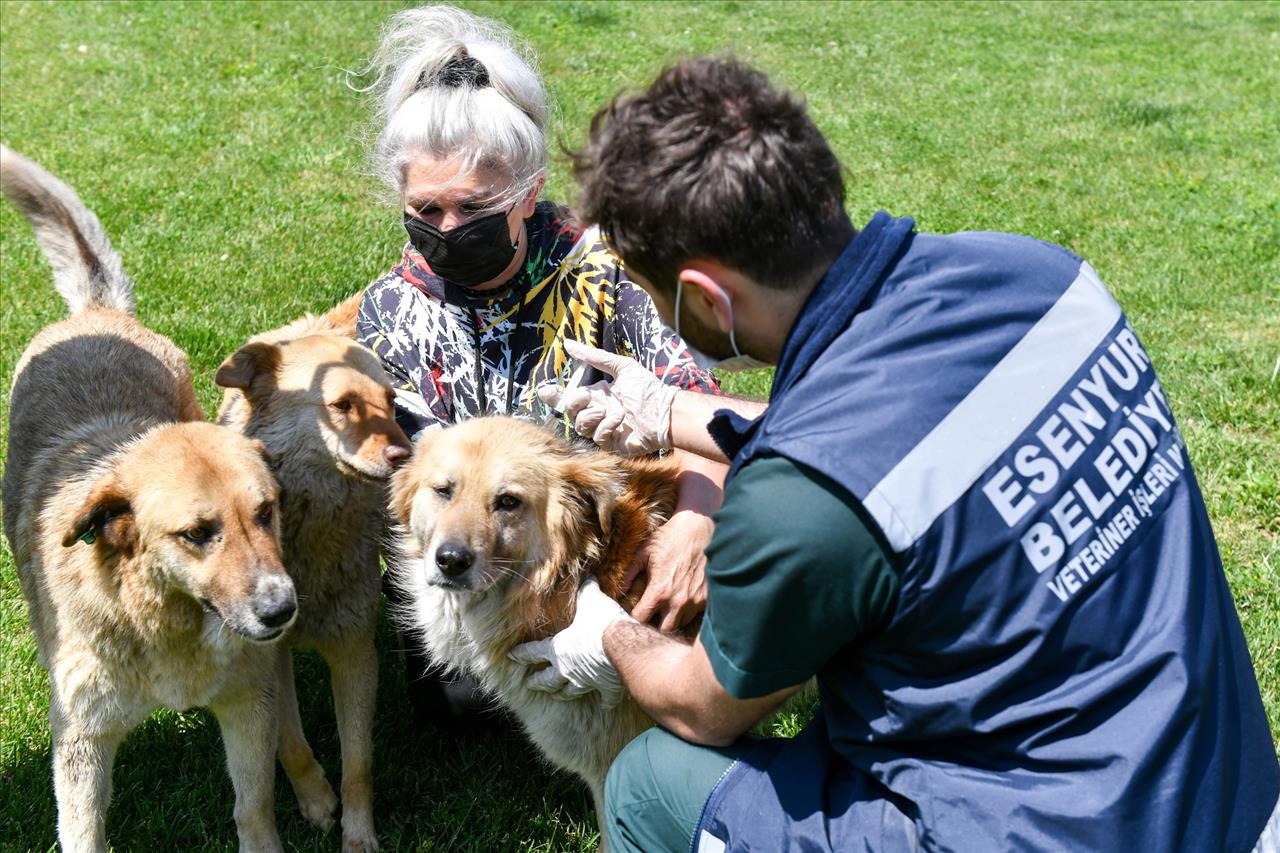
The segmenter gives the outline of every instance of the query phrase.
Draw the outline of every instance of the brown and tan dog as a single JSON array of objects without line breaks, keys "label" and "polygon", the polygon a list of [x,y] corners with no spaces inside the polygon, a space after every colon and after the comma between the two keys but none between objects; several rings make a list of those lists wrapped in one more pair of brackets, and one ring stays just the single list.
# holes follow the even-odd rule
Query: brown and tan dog
[{"label": "brown and tan dog", "polygon": [[30,219],[72,317],[42,329],[25,350],[14,372],[4,486],[4,522],[26,598],[42,664],[50,672],[53,761],[59,840],[65,851],[106,851],[105,824],[115,750],[125,734],[157,708],[210,707],[221,727],[236,798],[234,813],[242,850],[279,851],[273,808],[275,713],[271,676],[279,652],[273,643],[295,618],[296,592],[280,561],[277,488],[257,444],[230,430],[206,423],[195,399],[186,357],[170,340],[143,327],[132,315],[131,285],[98,220],[68,187],[28,160],[0,146],[0,187]]},{"label": "brown and tan dog", "polygon": [[[284,561],[299,593],[299,616],[284,641],[290,646],[316,649],[329,665],[342,753],[342,826],[345,851],[377,850],[372,814],[372,732],[377,670],[374,642],[380,593],[379,545],[383,529],[387,477],[410,453],[410,442],[394,420],[392,388],[375,355],[354,342],[354,313],[362,294],[356,294],[323,316],[307,316],[280,329],[256,336],[223,362],[214,380],[226,389],[218,421],[262,442],[282,491]],[[290,655],[285,653],[279,661],[280,730],[279,755],[306,818],[321,828],[330,825],[337,801],[303,734]]]},{"label": "brown and tan dog", "polygon": [[576,774],[588,784],[600,816],[607,767],[626,743],[653,724],[629,698],[615,708],[604,707],[595,692],[568,702],[525,687],[526,668],[507,657],[515,645],[553,635],[571,622],[581,579],[595,573],[604,591],[631,607],[643,590],[620,594],[626,569],[643,540],[671,514],[675,503],[675,460],[625,460],[592,448],[571,445],[538,426],[508,418],[480,418],[419,436],[413,459],[392,478],[392,509],[400,524],[393,580],[403,588],[411,609],[401,617],[422,636],[433,660],[454,670],[471,672],[518,720],[551,763]]}]

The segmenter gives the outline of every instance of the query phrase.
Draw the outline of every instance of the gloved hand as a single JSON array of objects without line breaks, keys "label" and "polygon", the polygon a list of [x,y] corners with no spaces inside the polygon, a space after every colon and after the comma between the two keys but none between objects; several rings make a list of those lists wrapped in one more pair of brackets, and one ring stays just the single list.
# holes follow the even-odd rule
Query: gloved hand
[{"label": "gloved hand", "polygon": [[615,600],[604,594],[594,576],[590,576],[582,583],[577,595],[577,609],[572,624],[551,637],[523,644],[513,649],[508,656],[515,662],[529,666],[545,663],[550,666],[532,672],[526,677],[525,686],[532,690],[551,693],[555,698],[569,700],[597,690],[605,707],[614,707],[623,700],[623,688],[616,670],[603,649],[604,630],[616,620],[635,621]]},{"label": "gloved hand", "polygon": [[603,448],[624,456],[641,456],[672,447],[670,432],[671,408],[679,389],[663,382],[649,370],[633,359],[572,341],[565,341],[565,350],[572,357],[582,360],[614,377],[613,382],[598,382],[586,387],[567,390],[549,385],[538,388],[538,394],[543,402],[572,418],[577,433],[590,438]]}]

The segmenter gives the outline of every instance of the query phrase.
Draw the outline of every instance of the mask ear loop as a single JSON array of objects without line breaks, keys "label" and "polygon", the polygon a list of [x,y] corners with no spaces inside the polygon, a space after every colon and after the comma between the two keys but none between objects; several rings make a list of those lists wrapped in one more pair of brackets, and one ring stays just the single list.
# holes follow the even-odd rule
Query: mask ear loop
[{"label": "mask ear loop", "polygon": [[680,316],[682,293],[682,279],[677,278],[677,286],[675,294],[674,319],[674,326],[673,330],[677,338],[680,337]]},{"label": "mask ear loop", "polygon": [[736,342],[733,325],[732,327],[732,323],[729,332],[729,338],[735,357],[739,358],[743,357]]},{"label": "mask ear loop", "polygon": [[[527,228],[522,219],[521,226],[516,236],[515,242],[511,244],[511,248],[518,251],[521,241],[524,237],[527,231]],[[509,217],[510,213],[518,206],[519,201],[505,212],[504,217]]]},{"label": "mask ear loop", "polygon": [[728,294],[721,288],[717,287],[717,293],[720,299],[722,307],[727,316],[729,328],[728,333],[729,338],[735,357],[741,358],[742,356],[736,343],[734,315],[732,302]]},{"label": "mask ear loop", "polygon": [[[728,333],[731,346],[735,356],[739,358],[743,357],[736,343],[732,305],[731,301],[726,293],[719,291],[726,312],[728,316],[730,329]],[[676,336],[680,337],[680,316],[683,280],[678,278],[675,296],[674,319],[674,331]]]}]

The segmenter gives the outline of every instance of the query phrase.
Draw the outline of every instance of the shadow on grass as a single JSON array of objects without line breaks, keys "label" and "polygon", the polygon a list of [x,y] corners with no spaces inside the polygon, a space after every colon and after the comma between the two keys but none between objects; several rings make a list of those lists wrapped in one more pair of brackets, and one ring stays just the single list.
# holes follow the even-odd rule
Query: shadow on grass
[{"label": "shadow on grass", "polygon": [[[375,734],[375,821],[383,849],[425,851],[515,850],[592,850],[595,842],[594,816],[586,790],[573,778],[553,771],[519,733],[453,734],[415,725],[395,636],[384,617],[379,629],[379,689]],[[237,841],[232,813],[234,798],[216,720],[204,711],[185,713],[159,712],[131,733],[118,751],[113,774],[114,789],[107,819],[107,838],[114,850],[236,850]],[[0,772],[0,849],[46,851],[54,845],[56,818],[48,747],[8,755]],[[303,653],[294,660],[305,732],[335,791],[340,783],[340,752],[326,666],[318,656]],[[342,846],[337,824],[326,833],[307,824],[300,816],[288,780],[278,768],[276,778],[276,814],[282,840],[287,850],[311,851],[338,850]]]},{"label": "shadow on grass", "polygon": [[53,798],[50,750],[32,750],[5,756],[5,764],[0,770],[0,846],[7,850],[51,850],[55,843],[55,813]]}]

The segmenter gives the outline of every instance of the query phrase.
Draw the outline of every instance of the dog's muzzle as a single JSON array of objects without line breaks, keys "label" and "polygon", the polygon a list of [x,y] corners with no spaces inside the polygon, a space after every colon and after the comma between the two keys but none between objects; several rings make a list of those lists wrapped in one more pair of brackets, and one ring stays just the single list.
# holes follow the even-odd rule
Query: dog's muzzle
[{"label": "dog's muzzle", "polygon": [[255,617],[267,628],[283,630],[293,619],[297,611],[297,603],[296,592],[292,581],[285,577],[271,575],[259,580],[251,608]]},{"label": "dog's muzzle", "polygon": [[443,574],[451,578],[457,578],[464,574],[475,564],[475,553],[464,545],[457,543],[443,543],[436,550],[434,560],[435,564]]}]

